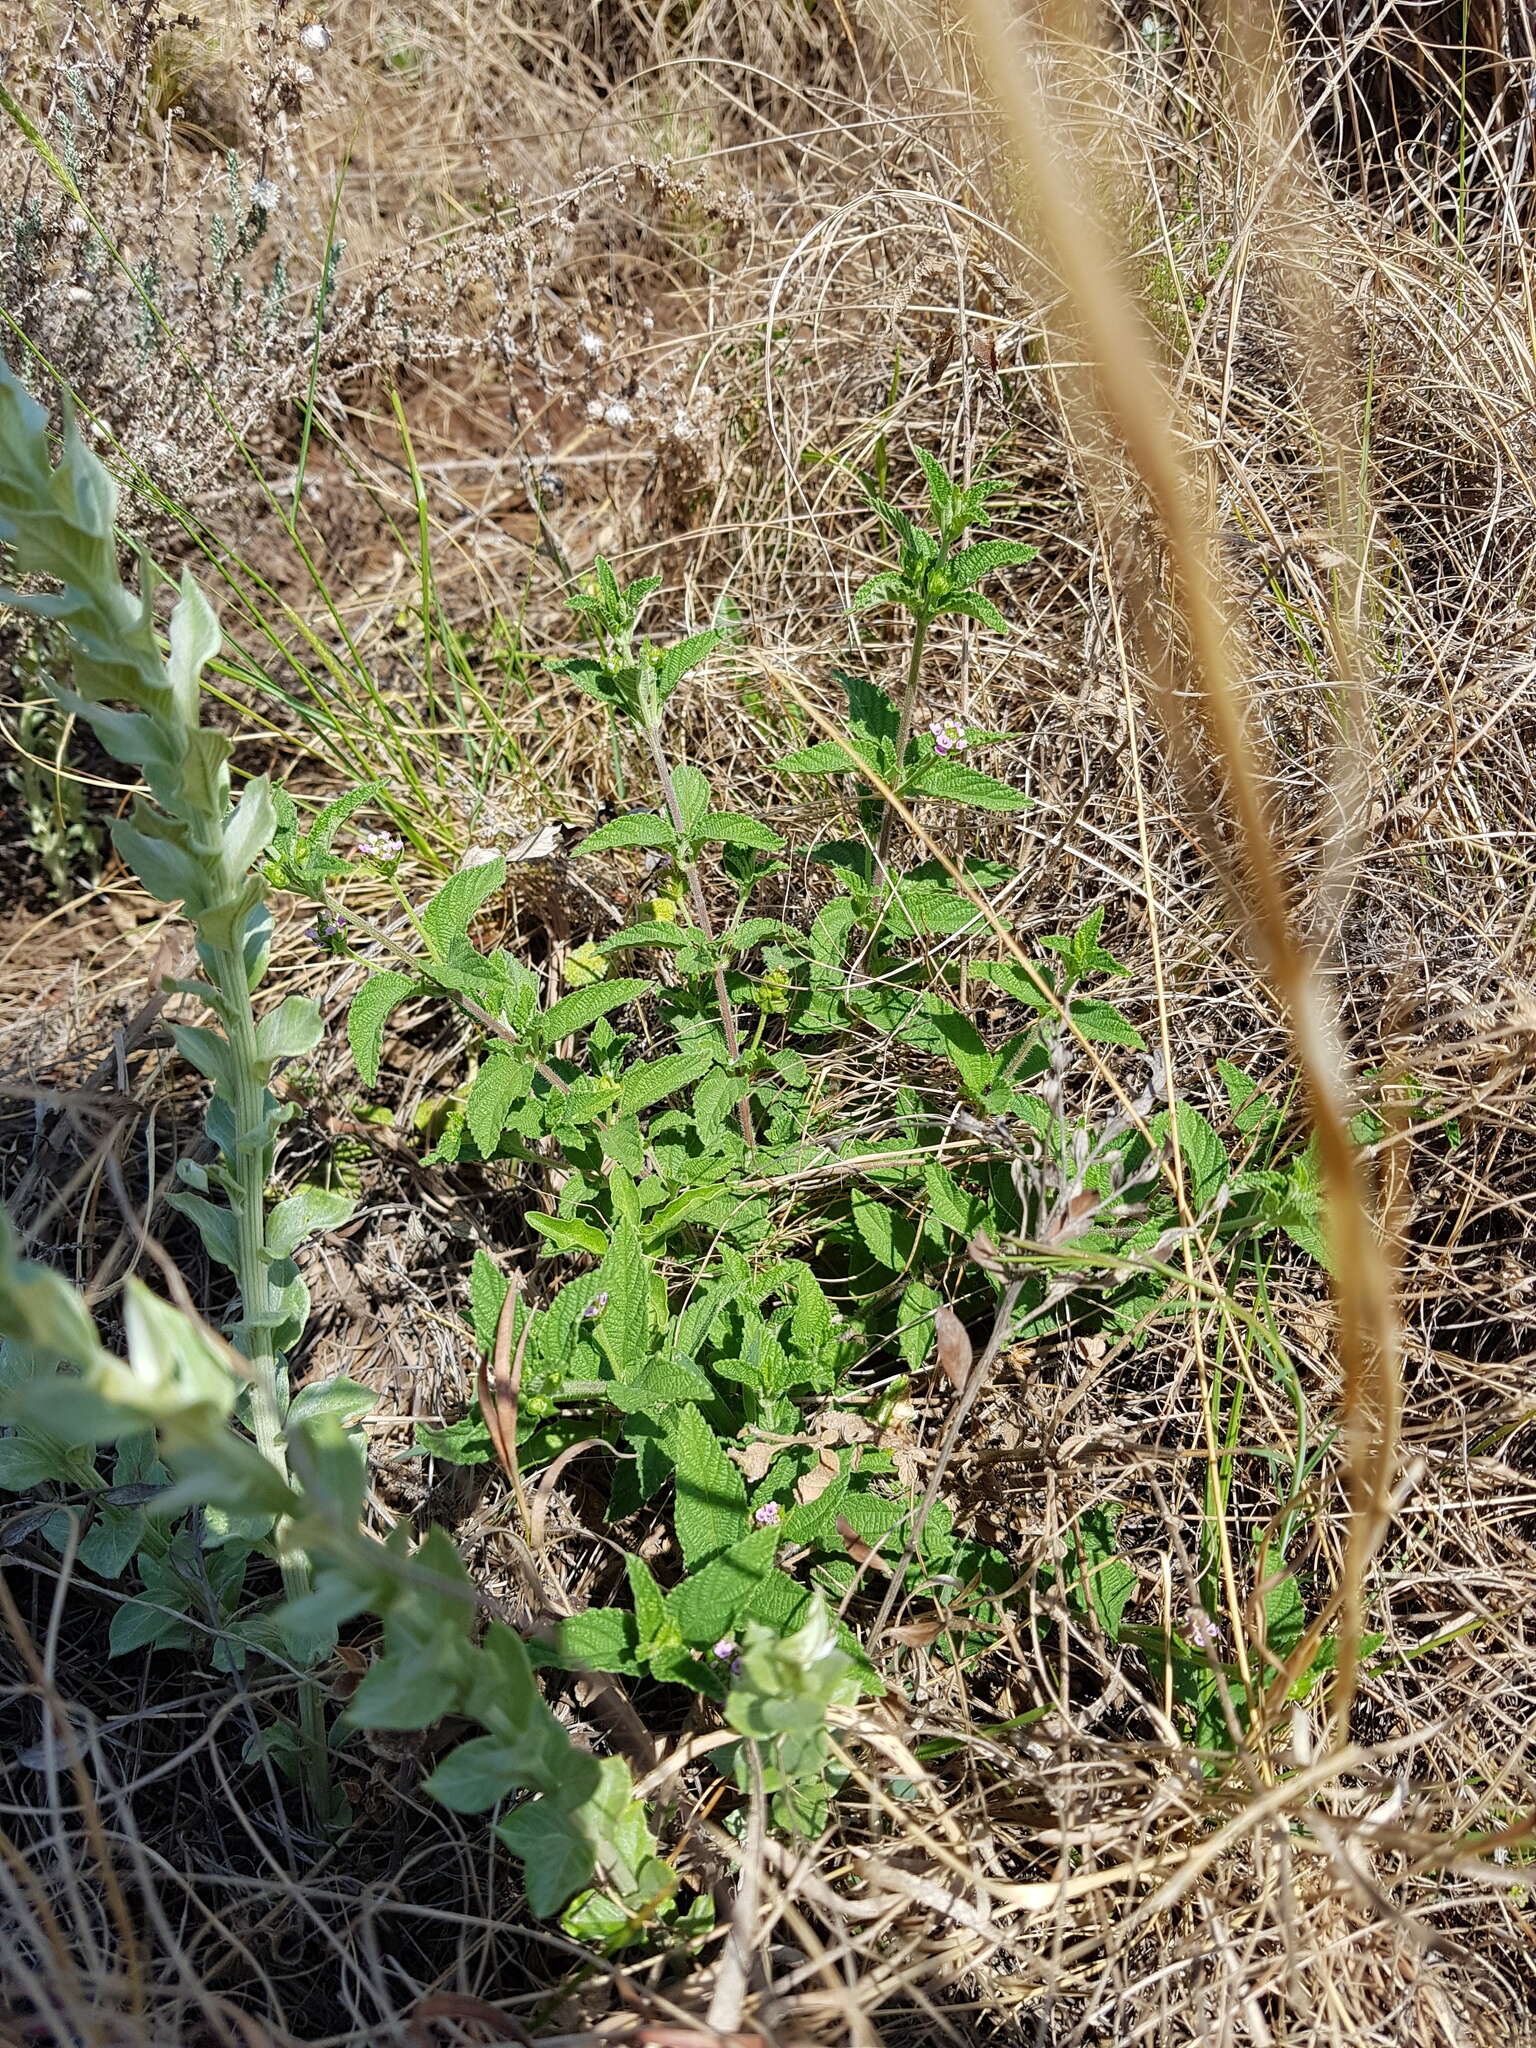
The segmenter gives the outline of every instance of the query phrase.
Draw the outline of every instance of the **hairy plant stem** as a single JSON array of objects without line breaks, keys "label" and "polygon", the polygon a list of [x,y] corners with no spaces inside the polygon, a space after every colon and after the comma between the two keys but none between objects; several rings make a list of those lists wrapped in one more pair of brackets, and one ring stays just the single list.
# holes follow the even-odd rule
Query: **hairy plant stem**
[{"label": "hairy plant stem", "polygon": [[[686,831],[670,768],[657,728],[642,719],[641,725],[673,827],[681,838]],[[718,1010],[728,1056],[734,1065],[740,1060],[740,1043],[722,962],[716,960],[713,971]],[[707,944],[714,945],[715,933],[696,864],[679,853],[678,862],[687,884],[695,919]],[[738,1119],[749,1154],[756,1152],[757,1146],[746,1098],[737,1102]]]},{"label": "hairy plant stem", "polygon": [[[257,1448],[286,1482],[290,1476],[284,1440],[283,1369],[274,1344],[275,1293],[266,1246],[265,1205],[269,1161],[264,1097],[266,1087],[260,1076],[255,1016],[243,952],[237,947],[212,949],[212,977],[231,1052],[234,1127],[230,1196],[236,1224],[236,1280],[244,1322],[238,1345],[251,1367],[250,1423]],[[302,1768],[306,1793],[315,1812],[323,1812],[328,1781],[326,1735],[322,1705],[314,1687],[301,1683],[298,1702]],[[286,1597],[294,1601],[310,1591],[308,1562],[280,1518],[273,1528],[273,1543]]]},{"label": "hairy plant stem", "polygon": [[[907,666],[897,739],[893,782],[899,790],[915,717],[920,672],[930,620],[924,614],[915,616],[913,636]],[[884,892],[880,877],[888,852],[896,814],[888,802],[884,808],[875,849],[875,884],[881,898]]]}]

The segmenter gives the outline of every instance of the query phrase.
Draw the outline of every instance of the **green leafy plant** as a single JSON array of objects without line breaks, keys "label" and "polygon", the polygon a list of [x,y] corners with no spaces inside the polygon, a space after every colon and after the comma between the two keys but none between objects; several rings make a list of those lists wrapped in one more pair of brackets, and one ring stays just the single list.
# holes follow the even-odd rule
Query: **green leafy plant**
[{"label": "green leafy plant", "polygon": [[[378,946],[295,836],[279,840],[289,879],[307,888],[331,923],[328,943],[368,965],[348,1027],[365,1082],[378,1081],[388,1021],[398,1004],[438,993],[479,1027],[472,1074],[443,1121],[432,1156],[448,1163],[514,1163],[530,1246],[550,1263],[523,1289],[477,1253],[469,1312],[486,1365],[481,1411],[418,1434],[418,1451],[455,1462],[501,1462],[515,1481],[582,1444],[611,1445],[608,1514],[617,1521],[670,1494],[671,1548],[651,1562],[630,1554],[599,1605],[567,1618],[533,1661],[681,1686],[730,1713],[742,1667],[766,1682],[768,1644],[803,1640],[823,1602],[847,1597],[866,1551],[917,1600],[944,1585],[940,1655],[985,1655],[1012,1574],[1006,1559],[957,1531],[940,1501],[914,1519],[901,1439],[870,1380],[927,1362],[941,1306],[1003,1341],[1100,1326],[1138,1339],[1177,1291],[1169,1257],[1191,1226],[1234,1246],[1287,1222],[1282,1170],[1229,1155],[1213,1124],[1189,1103],[1163,1104],[1158,1065],[1108,1113],[1068,1081],[1080,1064],[1146,1056],[1140,1032],[1103,990],[1126,972],[1103,940],[1103,911],[1011,958],[969,957],[1009,928],[991,905],[1016,880],[1012,869],[977,859],[887,875],[878,861],[882,789],[1002,811],[1026,801],[1005,783],[949,756],[937,734],[903,738],[903,712],[875,683],[847,675],[848,731],[780,763],[788,774],[852,775],[860,837],[816,849],[832,894],[802,924],[753,912],[754,890],[789,857],[779,833],[716,807],[704,776],[668,758],[661,736],[671,693],[721,641],[714,629],[662,647],[637,634],[655,579],[623,586],[603,561],[571,603],[599,647],[557,669],[646,735],[661,802],[599,826],[573,857],[640,855],[649,860],[656,914],[588,946],[580,986],[552,1000],[536,973],[478,934],[504,869],[498,860],[452,877],[412,919],[421,943],[380,966]],[[929,475],[935,530],[884,592],[931,618],[958,606],[1000,554],[952,550],[994,487],[940,488]],[[860,1171],[841,1169],[851,1133],[822,1088],[822,1057],[896,1041],[915,1070],[885,1089],[880,1136],[859,1139]],[[854,1696],[881,1683],[850,1628],[837,1626],[838,1680]],[[1012,1021],[992,1042],[958,995],[960,961]],[[1278,1144],[1278,1111],[1246,1082],[1244,1141]],[[787,1256],[769,1188],[793,1183],[799,1254]],[[776,1790],[804,1822],[798,1765]],[[809,1747],[811,1696],[789,1686]],[[1185,1208],[1175,1199],[1174,1149],[1182,1156]]]},{"label": "green leafy plant", "polygon": [[[916,451],[927,481],[931,526],[924,528],[871,486],[864,487],[869,504],[898,547],[898,566],[869,576],[855,591],[851,606],[856,613],[884,604],[905,609],[913,624],[905,681],[894,735],[890,735],[890,765],[899,779],[906,776],[925,648],[933,621],[947,615],[966,616],[1000,633],[1008,626],[995,604],[978,589],[983,579],[1003,568],[1027,564],[1037,554],[1033,546],[997,540],[959,546],[967,528],[984,517],[989,504],[1005,486],[986,474],[963,486],[951,480],[927,450]],[[918,779],[920,793],[979,800],[964,788],[964,765],[950,762]],[[937,745],[966,743],[963,730],[954,721],[938,721],[934,728]],[[894,812],[883,812],[874,856],[877,867],[887,853]]]}]

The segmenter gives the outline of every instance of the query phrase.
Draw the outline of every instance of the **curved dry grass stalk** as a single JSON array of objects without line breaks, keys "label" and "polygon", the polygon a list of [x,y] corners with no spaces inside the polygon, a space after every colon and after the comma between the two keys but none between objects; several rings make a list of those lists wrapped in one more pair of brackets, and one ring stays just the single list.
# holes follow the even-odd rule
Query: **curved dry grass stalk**
[{"label": "curved dry grass stalk", "polygon": [[[1050,263],[1062,280],[1088,356],[1081,398],[1091,398],[1146,494],[1167,553],[1173,600],[1187,639],[1187,675],[1172,636],[1156,614],[1152,578],[1143,566],[1125,578],[1145,658],[1158,683],[1158,704],[1190,771],[1196,758],[1196,735],[1184,706],[1192,682],[1225,772],[1242,857],[1239,907],[1247,910],[1264,964],[1288,1016],[1327,1188],[1353,1510],[1343,1587],[1344,1634],[1337,1703],[1339,1726],[1347,1729],[1364,1621],[1366,1572],[1385,1532],[1396,1450],[1399,1406],[1397,1325],[1389,1263],[1371,1213],[1349,1130],[1350,1094],[1336,1029],[1313,963],[1297,938],[1265,809],[1242,681],[1233,667],[1233,634],[1223,610],[1209,524],[1202,516],[1168,393],[1155,365],[1145,328],[1119,280],[1118,259],[1089,199],[1090,183],[1072,135],[1042,87],[1037,56],[1022,49],[1017,24],[1003,0],[964,0],[984,75],[1003,117],[1023,201],[1040,229]],[[1057,38],[1069,25],[1049,9],[1044,18]]]}]

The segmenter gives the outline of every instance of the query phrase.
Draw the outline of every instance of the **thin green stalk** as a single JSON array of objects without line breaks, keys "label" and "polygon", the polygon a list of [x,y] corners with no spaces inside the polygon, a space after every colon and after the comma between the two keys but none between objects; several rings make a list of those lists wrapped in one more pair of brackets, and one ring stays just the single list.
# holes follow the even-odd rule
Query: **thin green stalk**
[{"label": "thin green stalk", "polygon": [[[899,786],[915,719],[918,688],[922,661],[930,622],[925,614],[915,616],[913,637],[907,667],[896,748],[895,777]],[[884,810],[876,850],[877,869],[885,858],[896,816],[888,802]]]},{"label": "thin green stalk", "polygon": [[[659,732],[651,723],[640,722],[674,830],[682,840],[686,834],[685,823]],[[740,1043],[722,962],[716,959],[713,972],[718,1009],[728,1057],[734,1065],[740,1060]],[[696,864],[680,854],[676,857],[687,884],[695,918],[707,945],[714,946],[715,933]],[[750,1153],[756,1153],[757,1145],[746,1097],[736,1103],[743,1138]]]}]

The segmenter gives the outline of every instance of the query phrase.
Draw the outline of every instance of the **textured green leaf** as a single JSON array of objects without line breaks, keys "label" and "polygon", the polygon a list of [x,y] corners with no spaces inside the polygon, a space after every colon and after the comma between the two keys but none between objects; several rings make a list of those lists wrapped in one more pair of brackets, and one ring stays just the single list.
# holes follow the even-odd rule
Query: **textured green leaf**
[{"label": "textured green leaf", "polygon": [[749,1598],[772,1565],[781,1536],[777,1527],[755,1530],[688,1577],[665,1597],[668,1619],[687,1645],[707,1646],[728,1634]]},{"label": "textured green leaf", "polygon": [[418,1423],[412,1449],[448,1463],[468,1467],[492,1463],[494,1451],[488,1428],[477,1410],[440,1429]]},{"label": "textured green leaf", "polygon": [[964,803],[974,808],[997,812],[1019,811],[1032,807],[1033,799],[1010,786],[963,763],[934,754],[919,761],[909,774],[906,784],[907,793]]},{"label": "textured green leaf", "polygon": [[658,689],[663,702],[682,678],[708,656],[727,636],[722,629],[710,628],[689,636],[665,651],[657,668]]},{"label": "textured green leaf", "polygon": [[377,1083],[385,1027],[392,1011],[421,986],[415,976],[391,970],[371,976],[355,994],[349,1007],[347,1025],[348,1038],[359,1073],[366,1085],[371,1087]]},{"label": "textured green leaf", "polygon": [[694,1568],[728,1548],[746,1532],[747,1502],[743,1477],[727,1456],[706,1419],[695,1406],[684,1406],[667,1416],[665,1442],[676,1469],[675,1527],[686,1564]]},{"label": "textured green leaf", "polygon": [[878,759],[894,755],[894,743],[899,734],[900,713],[890,695],[869,677],[839,670],[835,675],[847,698],[849,722],[855,734],[873,746]]},{"label": "textured green leaf", "polygon": [[627,928],[598,943],[598,950],[605,955],[650,945],[658,945],[676,950],[692,945],[699,935],[690,927],[650,919]]},{"label": "textured green leaf", "polygon": [[1123,1614],[1137,1584],[1132,1567],[1115,1551],[1115,1527],[1121,1510],[1112,1504],[1088,1510],[1080,1518],[1073,1533],[1078,1590],[1111,1641],[1119,1642]]},{"label": "textured green leaf", "polygon": [[1270,1653],[1282,1660],[1287,1659],[1305,1634],[1307,1623],[1305,1603],[1295,1575],[1287,1571],[1265,1594],[1264,1605],[1266,1643]]},{"label": "textured green leaf", "polygon": [[573,991],[556,1002],[537,1019],[537,1030],[541,1044],[547,1048],[588,1027],[600,1017],[647,993],[653,984],[640,979],[622,978],[613,981],[591,984]]},{"label": "textured green leaf", "polygon": [[637,1063],[629,1067],[625,1074],[619,1099],[619,1114],[626,1115],[640,1112],[697,1081],[715,1066],[713,1054],[708,1052],[673,1052],[651,1061]]},{"label": "textured green leaf", "polygon": [[[1176,1109],[1178,1139],[1186,1170],[1186,1188],[1192,1208],[1198,1213],[1211,1204],[1230,1175],[1229,1159],[1222,1141],[1204,1116],[1189,1103],[1180,1100]],[[1165,1111],[1154,1120],[1151,1127],[1157,1136],[1166,1134],[1168,1119]]]},{"label": "textured green leaf", "polygon": [[669,822],[651,813],[634,813],[614,820],[598,828],[579,843],[574,850],[575,855],[593,854],[615,848],[658,848],[671,851],[677,844],[677,834]]},{"label": "textured green leaf", "polygon": [[1235,1126],[1243,1136],[1250,1136],[1263,1131],[1280,1119],[1281,1111],[1271,1096],[1231,1061],[1219,1058],[1216,1062],[1216,1069],[1225,1091]]},{"label": "textured green leaf", "polygon": [[927,1359],[935,1341],[934,1314],[940,1304],[941,1297],[930,1285],[915,1279],[903,1289],[899,1314],[898,1350],[903,1361],[911,1371],[917,1371]]},{"label": "textured green leaf", "polygon": [[899,1273],[906,1270],[914,1255],[919,1228],[911,1218],[901,1214],[860,1190],[852,1197],[852,1217],[860,1237],[871,1254],[890,1271]]},{"label": "textured green leaf", "polygon": [[770,852],[782,851],[785,842],[780,835],[757,820],[737,813],[710,812],[704,817],[696,831],[691,834],[695,844],[720,844]]},{"label": "textured green leaf", "polygon": [[1004,633],[1009,631],[1008,623],[992,601],[978,592],[972,591],[965,594],[949,596],[937,608],[933,616],[966,616],[994,631]]},{"label": "textured green leaf", "polygon": [[849,609],[856,614],[884,604],[894,604],[915,609],[919,601],[917,593],[907,579],[897,571],[888,570],[879,572],[867,579],[854,591]]},{"label": "textured green leaf", "polygon": [[456,945],[465,940],[470,923],[488,897],[505,882],[506,861],[498,856],[490,862],[463,870],[450,877],[422,911],[420,921],[435,958],[445,961]]},{"label": "textured green leaf", "polygon": [[555,1650],[562,1669],[589,1669],[634,1676],[639,1674],[637,1619],[628,1609],[600,1608],[561,1618]]},{"label": "textured green leaf", "polygon": [[638,1656],[645,1658],[651,1649],[669,1638],[670,1630],[665,1597],[644,1559],[630,1551],[624,1561],[633,1604]]},{"label": "textured green leaf", "polygon": [[481,1155],[490,1159],[500,1142],[509,1112],[526,1100],[533,1075],[532,1064],[504,1052],[493,1052],[482,1063],[465,1104],[465,1119]]},{"label": "textured green leaf", "polygon": [[1101,999],[1075,998],[1069,1002],[1069,1013],[1073,1022],[1086,1038],[1093,1042],[1116,1044],[1138,1050],[1144,1050],[1144,1043],[1140,1035],[1114,1004]]},{"label": "textured green leaf", "polygon": [[974,1097],[982,1097],[993,1079],[995,1062],[974,1023],[950,1005],[937,1003],[929,1014],[933,1029],[942,1040],[966,1090]]},{"label": "textured green leaf", "polygon": [[775,766],[788,772],[824,774],[857,771],[865,765],[850,744],[833,741],[823,741],[795,751],[776,762]]},{"label": "textured green leaf", "polygon": [[697,830],[709,812],[711,791],[708,780],[700,770],[686,762],[674,768],[672,775],[673,787],[685,834],[691,837]]},{"label": "textured green leaf", "polygon": [[1004,567],[1023,565],[1035,559],[1038,551],[1031,545],[995,540],[982,542],[957,552],[949,558],[947,568],[956,585],[962,588]]},{"label": "textured green leaf", "polygon": [[642,1248],[639,1232],[634,1222],[624,1221],[618,1225],[594,1280],[595,1294],[608,1296],[593,1324],[595,1337],[617,1378],[623,1379],[638,1371],[651,1354],[650,1284],[652,1267]]}]

